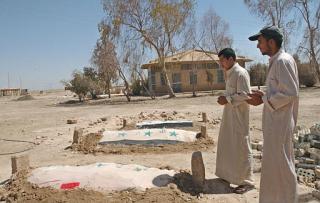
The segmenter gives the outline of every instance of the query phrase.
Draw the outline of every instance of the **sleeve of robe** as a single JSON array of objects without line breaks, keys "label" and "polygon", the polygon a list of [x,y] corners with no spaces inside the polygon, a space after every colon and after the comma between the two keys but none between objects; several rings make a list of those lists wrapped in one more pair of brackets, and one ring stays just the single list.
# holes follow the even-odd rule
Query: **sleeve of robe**
[{"label": "sleeve of robe", "polygon": [[278,91],[274,94],[269,95],[269,97],[266,95],[263,96],[263,101],[266,105],[271,111],[272,112],[286,105],[296,98],[298,97],[299,86],[295,75],[294,71],[291,66],[295,64],[290,64],[290,61],[280,60],[277,65],[278,66],[275,72],[275,78],[273,78],[273,80],[277,80],[278,84],[277,85],[277,89]]},{"label": "sleeve of robe", "polygon": [[237,90],[234,94],[226,96],[227,101],[235,107],[245,102],[247,102],[245,101],[251,98],[246,94],[251,93],[250,86],[250,81],[249,76],[247,76],[240,74],[237,80]]}]

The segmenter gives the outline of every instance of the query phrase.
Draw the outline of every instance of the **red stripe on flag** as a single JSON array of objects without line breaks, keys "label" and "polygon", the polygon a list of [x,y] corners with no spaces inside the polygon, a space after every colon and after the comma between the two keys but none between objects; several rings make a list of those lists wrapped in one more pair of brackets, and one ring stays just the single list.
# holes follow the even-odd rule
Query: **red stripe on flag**
[{"label": "red stripe on flag", "polygon": [[65,183],[61,184],[60,189],[66,189],[64,190],[68,189],[72,189],[79,186],[80,184],[80,182],[71,182],[69,183]]}]

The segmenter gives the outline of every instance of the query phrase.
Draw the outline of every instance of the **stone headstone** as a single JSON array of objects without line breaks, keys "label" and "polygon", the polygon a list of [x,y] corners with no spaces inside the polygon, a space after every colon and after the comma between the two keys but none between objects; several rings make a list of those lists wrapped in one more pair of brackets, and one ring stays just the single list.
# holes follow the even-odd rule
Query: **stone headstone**
[{"label": "stone headstone", "polygon": [[203,161],[201,152],[199,151],[192,153],[191,165],[192,173],[192,179],[194,183],[196,189],[200,191],[203,190],[205,181],[205,169]]}]

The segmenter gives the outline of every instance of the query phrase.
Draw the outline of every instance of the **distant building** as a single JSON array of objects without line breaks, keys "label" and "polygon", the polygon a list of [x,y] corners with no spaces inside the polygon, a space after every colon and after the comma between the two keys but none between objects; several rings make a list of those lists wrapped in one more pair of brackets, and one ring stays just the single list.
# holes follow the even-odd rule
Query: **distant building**
[{"label": "distant building", "polygon": [[15,96],[24,95],[28,94],[28,89],[12,88],[9,88],[5,89],[0,89],[0,96]]},{"label": "distant building", "polygon": [[[194,87],[196,91],[206,91],[214,89],[224,89],[225,87],[224,73],[222,68],[220,68],[219,62],[219,58],[217,54],[212,52],[205,52],[201,50],[190,50],[172,55],[165,58],[165,62],[168,75],[171,84],[174,92],[192,92]],[[143,64],[141,68],[144,69],[148,69],[149,89],[153,91],[156,95],[166,94],[167,90],[161,67],[158,66],[158,59],[155,59],[146,64]],[[253,61],[242,56],[237,56],[237,61],[241,66],[245,67],[245,62]]]}]

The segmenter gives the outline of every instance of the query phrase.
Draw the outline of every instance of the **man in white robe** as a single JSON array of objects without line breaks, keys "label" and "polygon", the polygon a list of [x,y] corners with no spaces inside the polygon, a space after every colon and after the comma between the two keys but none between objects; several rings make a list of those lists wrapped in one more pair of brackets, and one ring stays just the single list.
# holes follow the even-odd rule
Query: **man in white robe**
[{"label": "man in white robe", "polygon": [[266,82],[267,90],[265,93],[260,91],[255,91],[250,95],[252,99],[247,101],[249,104],[256,105],[264,104],[262,123],[264,144],[263,145],[263,152],[259,203],[293,203],[297,202],[297,181],[294,162],[293,132],[297,122],[299,84],[297,66],[292,56],[284,52],[281,47],[283,37],[279,29],[274,26],[264,27],[258,34],[248,37],[252,41],[258,40],[258,47],[263,55],[270,55],[269,64],[269,69]]},{"label": "man in white robe", "polygon": [[252,177],[252,153],[249,134],[249,106],[246,100],[251,98],[247,95],[251,93],[250,88],[250,80],[248,72],[236,62],[236,56],[234,51],[230,48],[226,48],[219,52],[218,57],[219,55],[220,65],[225,69],[226,83],[226,89],[225,96],[220,96],[218,99],[218,103],[224,106],[222,121],[220,129],[217,148],[216,171],[216,175],[228,183],[239,185],[234,190],[235,193],[243,193],[254,188],[254,183]]}]

